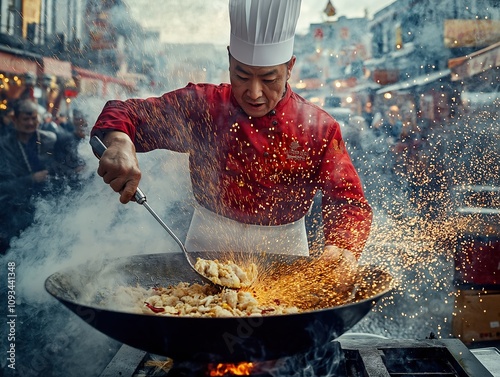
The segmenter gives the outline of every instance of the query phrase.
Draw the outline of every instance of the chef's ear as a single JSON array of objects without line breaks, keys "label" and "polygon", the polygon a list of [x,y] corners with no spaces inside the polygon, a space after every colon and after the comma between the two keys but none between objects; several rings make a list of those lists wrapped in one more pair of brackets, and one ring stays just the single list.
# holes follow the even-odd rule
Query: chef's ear
[{"label": "chef's ear", "polygon": [[296,61],[296,57],[294,54],[291,59],[286,63],[287,65],[287,80],[289,80],[290,79],[292,70]]}]

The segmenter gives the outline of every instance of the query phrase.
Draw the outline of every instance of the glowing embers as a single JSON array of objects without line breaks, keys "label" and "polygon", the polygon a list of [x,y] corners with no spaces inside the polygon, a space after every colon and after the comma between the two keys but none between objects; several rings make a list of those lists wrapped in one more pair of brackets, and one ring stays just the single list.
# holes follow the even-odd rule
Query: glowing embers
[{"label": "glowing embers", "polygon": [[227,363],[209,364],[207,368],[207,376],[250,376],[255,368],[255,364],[252,362],[242,362],[238,363]]},{"label": "glowing embers", "polygon": [[244,361],[233,361],[227,362],[220,360],[214,355],[210,355],[213,361],[208,362],[188,360],[180,361],[174,361],[172,369],[169,371],[168,376],[238,376],[251,376],[255,377],[280,376],[300,376],[347,377],[345,366],[344,358],[339,342],[329,342],[321,347],[313,348],[306,351],[272,360],[261,359]]},{"label": "glowing embers", "polygon": [[206,376],[219,376],[223,377],[230,376],[273,376],[278,375],[289,376],[288,372],[284,373],[286,370],[286,363],[298,356],[291,356],[289,360],[286,358],[276,360],[260,361],[229,363],[216,363],[207,365]]}]

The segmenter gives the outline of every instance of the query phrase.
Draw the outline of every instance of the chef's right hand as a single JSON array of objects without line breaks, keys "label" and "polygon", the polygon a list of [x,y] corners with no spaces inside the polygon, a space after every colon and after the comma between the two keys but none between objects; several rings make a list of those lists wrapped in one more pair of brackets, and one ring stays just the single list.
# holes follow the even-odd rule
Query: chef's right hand
[{"label": "chef's right hand", "polygon": [[339,277],[338,282],[339,286],[336,288],[341,289],[341,286],[352,291],[353,286],[357,280],[359,266],[355,255],[350,251],[346,249],[340,248],[334,245],[326,245],[320,258],[324,263],[329,263],[335,271],[335,275]]},{"label": "chef's right hand", "polygon": [[136,155],[135,146],[127,134],[119,131],[111,131],[106,134],[103,139],[103,143],[107,146],[107,150],[102,155],[99,162],[99,166],[97,172],[103,179],[105,183],[109,184],[114,191],[120,193],[120,202],[124,204],[133,199],[141,178],[141,173]]},{"label": "chef's right hand", "polygon": [[328,261],[340,268],[345,269],[346,273],[353,274],[357,272],[358,268],[358,262],[354,254],[350,251],[346,249],[340,248],[334,245],[328,245],[324,247],[324,251],[320,258],[325,261]]}]

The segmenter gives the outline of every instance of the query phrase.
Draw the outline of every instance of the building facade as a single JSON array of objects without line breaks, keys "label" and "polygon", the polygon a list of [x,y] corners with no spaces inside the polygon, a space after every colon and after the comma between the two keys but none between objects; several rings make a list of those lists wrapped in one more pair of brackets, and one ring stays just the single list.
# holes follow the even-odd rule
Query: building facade
[{"label": "building facade", "polygon": [[[117,18],[118,10],[127,8],[120,0],[0,0],[0,108],[7,108],[12,101],[23,98],[31,98],[47,111],[56,114],[61,111],[69,111],[73,100],[80,95],[114,95],[132,90],[133,85],[115,76],[125,55],[118,45],[120,37],[130,32],[130,27],[135,26],[131,20],[121,16]],[[139,32],[143,29],[135,27]]]},{"label": "building facade", "polygon": [[382,86],[374,94],[386,107],[395,104],[404,106],[416,116],[433,121],[443,121],[453,113],[462,89],[456,80],[452,80],[449,65],[449,60],[467,55],[500,41],[500,8],[496,0],[398,0],[376,13],[370,23],[372,60],[365,61],[365,67],[370,73],[370,80]]}]

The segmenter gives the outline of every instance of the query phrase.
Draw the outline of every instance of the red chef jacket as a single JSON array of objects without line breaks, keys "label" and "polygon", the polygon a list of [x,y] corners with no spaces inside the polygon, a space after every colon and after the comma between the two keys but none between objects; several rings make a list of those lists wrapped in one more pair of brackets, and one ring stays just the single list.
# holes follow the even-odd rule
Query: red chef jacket
[{"label": "red chef jacket", "polygon": [[368,237],[372,219],[372,211],[364,196],[360,180],[346,150],[339,125],[328,113],[294,93],[288,84],[285,95],[276,108],[264,117],[252,118],[245,114],[233,96],[230,84],[190,84],[185,87],[154,98],[110,101],[106,104],[91,133],[109,129],[122,131],[130,135],[138,153],[161,149],[188,153],[193,193],[199,204],[218,214],[243,223],[262,225],[282,225],[301,219],[310,208],[317,189],[322,191],[322,211],[325,239],[326,243],[349,249],[359,255]]}]

